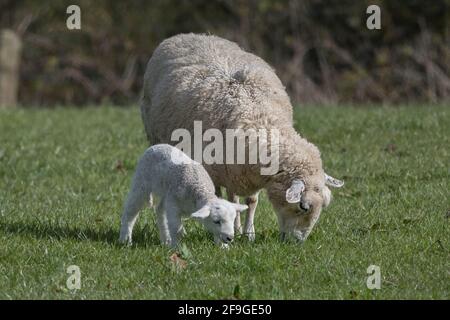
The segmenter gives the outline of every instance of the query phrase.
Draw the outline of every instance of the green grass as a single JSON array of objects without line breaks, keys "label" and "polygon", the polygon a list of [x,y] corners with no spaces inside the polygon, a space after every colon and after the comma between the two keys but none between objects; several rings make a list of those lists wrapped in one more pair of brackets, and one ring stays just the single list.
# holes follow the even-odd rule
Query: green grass
[{"label": "green grass", "polygon": [[[222,250],[214,245],[209,235],[196,222],[187,222],[187,235],[181,255],[187,265],[176,269],[169,257],[174,253],[159,244],[153,213],[147,208],[136,225],[133,247],[120,247],[117,242],[121,209],[137,159],[147,146],[138,109],[102,108],[40,110],[0,110],[0,299],[28,298],[52,299],[143,298],[147,299],[188,298],[225,299],[229,298],[308,299],[312,298],[359,299],[449,298],[449,213],[450,115],[448,107],[359,108],[343,107],[305,108],[297,112],[296,125],[303,135],[320,147],[327,172],[346,181],[344,188],[335,190],[331,206],[325,210],[310,237],[303,245],[280,242],[275,215],[266,197],[262,197],[256,216],[257,241],[253,244],[238,238],[230,250]],[[68,265],[79,265],[81,272],[81,290],[71,291],[66,288]],[[381,290],[370,290],[366,287],[367,269],[372,264],[381,267]]]}]

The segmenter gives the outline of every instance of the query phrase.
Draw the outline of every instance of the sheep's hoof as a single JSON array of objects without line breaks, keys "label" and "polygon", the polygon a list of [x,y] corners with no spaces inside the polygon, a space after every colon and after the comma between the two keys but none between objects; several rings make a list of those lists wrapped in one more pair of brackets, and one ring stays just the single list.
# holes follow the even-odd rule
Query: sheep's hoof
[{"label": "sheep's hoof", "polygon": [[245,235],[249,241],[253,242],[254,240],[255,242],[255,233],[253,232],[247,232],[249,233],[245,233]]}]

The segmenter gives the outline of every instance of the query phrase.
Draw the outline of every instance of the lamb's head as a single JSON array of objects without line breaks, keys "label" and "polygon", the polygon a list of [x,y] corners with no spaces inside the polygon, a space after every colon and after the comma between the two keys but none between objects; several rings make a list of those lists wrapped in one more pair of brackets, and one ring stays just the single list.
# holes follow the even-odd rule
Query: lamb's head
[{"label": "lamb's head", "polygon": [[344,182],[331,177],[320,170],[315,174],[304,177],[285,177],[284,180],[268,190],[269,197],[277,212],[281,232],[283,239],[286,235],[292,236],[302,242],[306,239],[319,218],[322,208],[327,207],[331,200],[331,192],[328,186],[335,187],[342,187]]},{"label": "lamb's head", "polygon": [[230,243],[234,237],[234,222],[236,217],[237,211],[243,211],[248,208],[246,205],[236,204],[220,198],[214,198],[206,203],[201,209],[191,214],[191,217],[202,222],[206,229],[212,233],[217,244],[221,245]]}]

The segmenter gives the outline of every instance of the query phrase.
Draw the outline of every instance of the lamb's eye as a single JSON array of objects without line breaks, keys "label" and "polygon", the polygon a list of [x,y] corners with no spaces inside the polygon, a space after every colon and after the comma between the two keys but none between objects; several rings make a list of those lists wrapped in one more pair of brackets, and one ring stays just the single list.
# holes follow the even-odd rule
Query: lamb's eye
[{"label": "lamb's eye", "polygon": [[319,191],[320,191],[318,187],[315,187],[314,190],[315,192],[319,193]]},{"label": "lamb's eye", "polygon": [[221,221],[219,220],[215,220],[217,221],[213,221],[214,223],[220,225],[221,223]]}]

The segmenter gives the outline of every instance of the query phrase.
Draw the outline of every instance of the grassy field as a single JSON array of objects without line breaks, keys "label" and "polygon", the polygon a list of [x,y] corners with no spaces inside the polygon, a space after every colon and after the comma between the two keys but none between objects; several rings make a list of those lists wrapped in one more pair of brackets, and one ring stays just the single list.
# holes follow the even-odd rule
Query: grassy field
[{"label": "grassy field", "polygon": [[[256,217],[257,241],[251,244],[243,238],[237,239],[230,250],[222,250],[214,245],[209,235],[197,223],[189,221],[186,225],[188,234],[176,260],[173,251],[160,246],[153,213],[148,209],[142,213],[135,230],[133,247],[121,247],[117,243],[121,209],[137,159],[147,146],[138,109],[103,108],[0,111],[0,298],[77,299],[119,298],[172,299],[184,298],[299,299],[377,299],[432,298],[449,299],[450,279],[449,257],[450,107],[358,108],[339,107],[299,109],[296,115],[296,128],[320,148],[327,172],[346,181],[344,188],[333,190],[334,199],[305,243],[301,245],[280,242],[275,215],[265,195],[260,203]],[[70,291],[66,286],[68,265],[78,265],[81,272],[81,290]],[[369,290],[366,285],[368,265],[380,266],[382,281],[380,290]]]}]

